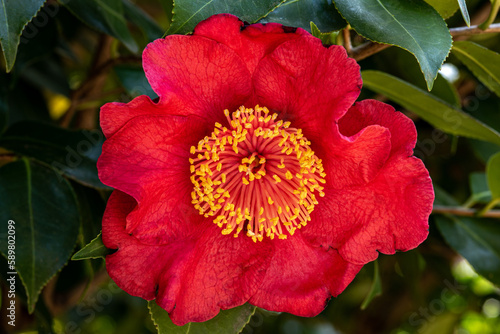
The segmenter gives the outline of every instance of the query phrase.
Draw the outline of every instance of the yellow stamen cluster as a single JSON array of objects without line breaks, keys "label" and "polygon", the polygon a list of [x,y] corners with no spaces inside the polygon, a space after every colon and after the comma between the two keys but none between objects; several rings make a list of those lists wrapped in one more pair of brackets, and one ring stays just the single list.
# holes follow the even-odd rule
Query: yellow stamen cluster
[{"label": "yellow stamen cluster", "polygon": [[311,220],[310,215],[318,203],[315,194],[324,197],[323,186],[325,174],[321,161],[310,148],[311,143],[303,135],[301,129],[290,128],[290,122],[277,121],[278,113],[270,115],[268,109],[257,106],[253,109],[242,107],[231,114],[225,110],[228,127],[216,123],[212,134],[200,140],[196,146],[192,146],[190,162],[191,180],[194,186],[192,193],[192,203],[202,216],[214,218],[213,222],[222,228],[223,235],[233,233],[236,238],[245,227],[247,235],[255,241],[262,241],[264,236],[274,239],[275,235],[282,239],[287,239],[284,229],[291,235]]}]

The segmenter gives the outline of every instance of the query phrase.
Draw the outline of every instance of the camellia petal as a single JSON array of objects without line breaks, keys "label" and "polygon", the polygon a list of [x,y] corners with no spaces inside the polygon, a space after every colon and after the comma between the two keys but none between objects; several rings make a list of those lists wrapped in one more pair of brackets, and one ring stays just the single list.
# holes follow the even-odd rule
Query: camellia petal
[{"label": "camellia petal", "polygon": [[279,46],[270,54],[261,60],[255,72],[253,80],[258,102],[271,110],[279,111],[282,119],[293,122],[294,126],[303,129],[306,136],[310,139],[317,139],[314,144],[326,140],[325,136],[330,135],[332,126],[339,118],[343,116],[359,95],[361,83],[358,64],[352,59],[348,58],[344,49],[334,46],[327,48],[323,47],[320,40],[312,37],[303,38],[286,42]]},{"label": "camellia petal", "polygon": [[[351,282],[362,266],[349,263],[342,258],[335,249],[313,246],[298,234],[282,245],[274,248],[270,265],[263,280],[263,284],[249,302],[272,311],[287,312],[302,316],[314,316],[323,310],[331,296],[337,296]],[[271,294],[276,298],[268,298]]]},{"label": "camellia petal", "polygon": [[[336,248],[345,259],[353,263],[364,264],[377,258],[379,251],[391,255],[397,250],[405,251],[414,248],[424,241],[428,234],[428,218],[431,212],[434,196],[432,184],[428,172],[421,161],[411,155],[416,141],[416,131],[413,122],[401,113],[395,111],[392,107],[378,101],[367,100],[355,104],[339,123],[340,131],[352,137],[340,136],[329,145],[332,152],[342,152],[342,142],[361,135],[355,131],[363,132],[370,128],[383,126],[391,134],[390,141],[384,144],[391,152],[383,160],[375,161],[366,160],[362,163],[372,165],[377,171],[376,175],[362,183],[346,184],[345,180],[339,177],[328,179],[332,191],[325,190],[325,204],[313,213],[315,220],[320,223],[304,231],[311,241],[322,245]],[[325,161],[325,166],[332,166],[331,174],[342,175],[353,175],[360,169],[352,164],[352,158],[349,153],[345,162],[341,155],[333,153],[328,155],[331,164]],[[368,154],[360,153],[363,158],[370,158]],[[369,145],[359,143],[364,147],[370,151]]]},{"label": "camellia petal", "polygon": [[199,36],[179,36],[175,35],[165,39],[157,40],[147,46],[143,54],[143,64],[146,76],[153,89],[159,96],[159,104],[168,104],[168,100],[173,94],[184,103],[175,112],[180,115],[194,114],[205,119],[213,124],[222,117],[224,109],[236,109],[250,98],[252,93],[251,85],[248,79],[250,75],[244,63],[232,49],[213,40]]},{"label": "camellia petal", "polygon": [[276,47],[289,40],[293,40],[305,36],[310,38],[310,34],[301,28],[296,28],[286,27],[276,23],[258,24],[247,25],[236,17],[232,15],[226,15],[222,14],[213,16],[204,21],[200,22],[195,28],[194,35],[203,36],[214,40],[230,47],[244,60],[249,71],[253,73],[259,62],[262,58],[273,51]]},{"label": "camellia petal", "polygon": [[205,321],[215,316],[222,309],[232,308],[243,304],[255,293],[263,278],[268,266],[267,258],[270,254],[270,245],[261,244],[257,248],[249,238],[229,239],[213,229],[219,229],[212,224],[203,225],[193,234],[188,234],[166,245],[151,245],[143,244],[125,231],[124,224],[127,214],[132,210],[136,203],[133,198],[119,191],[115,191],[109,199],[103,222],[103,242],[108,248],[119,249],[113,254],[106,257],[106,265],[111,277],[119,286],[130,294],[149,300],[156,299],[157,303],[169,312],[173,322],[180,325],[193,321]]},{"label": "camellia petal", "polygon": [[103,183],[115,188],[103,217],[103,243],[116,252],[106,258],[107,270],[115,282],[128,293],[156,302],[169,313],[176,325],[211,319],[221,310],[248,303],[271,310],[312,317],[322,311],[328,299],[342,292],[365,263],[375,259],[379,252],[387,253],[414,248],[426,238],[433,199],[433,189],[427,170],[412,154],[416,139],[415,127],[407,117],[381,102],[369,100],[355,103],[361,88],[359,67],[340,46],[324,47],[320,41],[301,29],[290,28],[277,24],[245,24],[234,16],[225,14],[214,16],[200,23],[190,36],[167,36],[148,45],[143,55],[146,76],[159,98],[155,102],[142,95],[128,103],[109,103],[101,108],[101,124],[107,139],[98,162],[99,175]]}]

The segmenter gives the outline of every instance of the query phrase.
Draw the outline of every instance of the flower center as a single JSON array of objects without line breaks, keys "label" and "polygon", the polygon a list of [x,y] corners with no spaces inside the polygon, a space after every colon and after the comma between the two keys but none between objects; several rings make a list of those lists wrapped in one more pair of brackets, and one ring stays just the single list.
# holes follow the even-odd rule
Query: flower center
[{"label": "flower center", "polygon": [[230,115],[228,110],[224,110],[230,129],[217,123],[210,137],[206,137],[200,141],[197,146],[192,146],[190,151],[193,156],[190,160],[191,180],[194,186],[192,193],[192,202],[201,215],[215,217],[213,222],[223,229],[222,234],[234,233],[235,238],[244,229],[254,242],[263,240],[264,235],[273,239],[276,234],[281,239],[286,239],[288,234],[293,235],[296,229],[306,225],[317,202],[315,192],[321,197],[325,195],[319,183],[325,183],[325,174],[321,161],[310,148],[310,142],[303,135],[301,129],[291,128],[290,122],[276,121],[278,114],[269,115],[269,109],[257,106],[253,109],[241,107]]}]

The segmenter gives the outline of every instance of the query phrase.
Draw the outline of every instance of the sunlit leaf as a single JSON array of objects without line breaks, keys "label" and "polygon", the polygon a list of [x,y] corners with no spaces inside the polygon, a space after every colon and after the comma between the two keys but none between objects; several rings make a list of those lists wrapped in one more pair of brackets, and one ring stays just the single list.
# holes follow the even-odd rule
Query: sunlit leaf
[{"label": "sunlit leaf", "polygon": [[183,326],[176,326],[170,319],[167,312],[157,305],[154,300],[148,303],[148,305],[152,319],[156,326],[159,334],[203,334],[207,333],[216,334],[233,334],[240,333],[243,328],[247,325],[255,311],[256,307],[249,304],[245,304],[235,308],[227,310],[221,310],[217,316],[205,322],[197,323],[195,322],[189,323]]},{"label": "sunlit leaf", "polygon": [[173,18],[167,34],[183,34],[192,32],[195,26],[201,21],[215,14],[222,13],[229,13],[237,16],[242,20],[251,23],[255,22],[266,16],[276,8],[281,3],[285,0],[247,0],[237,1],[215,0],[176,0],[174,3],[173,14]]},{"label": "sunlit leaf", "polygon": [[390,99],[418,115],[436,127],[448,133],[488,141],[493,143],[500,144],[500,133],[472,117],[461,110],[439,99],[431,94],[395,77],[379,71],[362,71],[362,74],[364,87],[386,96]]},{"label": "sunlit leaf", "polygon": [[[416,58],[419,63],[427,84],[428,90],[432,89],[433,83],[441,66],[449,53],[452,41],[451,36],[444,20],[433,7],[420,0],[334,0],[337,8],[350,25],[361,35],[372,41],[388,44],[395,45],[411,52]],[[432,38],[429,38],[429,31],[432,31]]]},{"label": "sunlit leaf", "polygon": [[57,172],[51,169],[27,159],[27,157],[0,167],[0,237],[2,241],[0,245],[0,250],[4,256],[8,258],[8,225],[10,221],[14,221],[15,233],[15,267],[27,292],[28,310],[33,313],[40,292],[43,287],[67,262],[75,245],[79,230],[79,217],[75,195],[69,183],[64,178],[61,182]]},{"label": "sunlit leaf", "polygon": [[459,41],[454,43],[453,48],[453,52],[468,68],[482,83],[500,97],[500,54],[485,48],[477,44],[466,41]]},{"label": "sunlit leaf", "polygon": [[4,0],[0,0],[1,5],[0,10],[0,41],[6,65],[7,72],[9,72],[13,67],[16,58],[17,50],[19,44],[22,31],[28,23],[37,13],[44,4],[46,0],[20,0],[14,1]]}]

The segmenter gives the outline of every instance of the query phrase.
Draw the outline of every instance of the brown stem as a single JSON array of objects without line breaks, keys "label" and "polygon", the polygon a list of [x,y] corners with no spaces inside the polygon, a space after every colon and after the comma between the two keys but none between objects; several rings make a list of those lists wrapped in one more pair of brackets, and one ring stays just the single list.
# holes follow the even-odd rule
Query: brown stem
[{"label": "brown stem", "polygon": [[[478,216],[478,210],[460,207],[454,207],[435,205],[432,211],[433,214],[450,214],[460,216],[474,217]],[[500,218],[500,210],[490,210],[481,215],[481,217],[494,218]]]},{"label": "brown stem", "polygon": [[[391,46],[392,45],[386,44],[382,44],[374,42],[367,42],[365,43],[353,48],[348,55],[358,61],[362,60]],[[494,33],[500,32],[500,22],[495,24],[491,24],[488,29],[483,30],[477,27],[479,26],[463,27],[451,28],[450,31],[451,35],[455,38],[457,37],[477,35],[477,34]]]},{"label": "brown stem", "polygon": [[107,72],[115,65],[125,63],[141,63],[141,58],[136,56],[132,56],[113,58],[110,59],[110,47],[112,42],[112,38],[104,34],[99,44],[99,46],[87,77],[77,89],[72,92],[71,97],[71,102],[70,106],[62,118],[60,124],[63,127],[68,127],[76,113],[78,106],[84,101],[91,99],[94,94],[101,94],[106,77]]},{"label": "brown stem", "polygon": [[343,34],[344,46],[348,54],[350,53],[352,49],[352,45],[351,41],[350,30],[348,26],[347,28],[343,29]]}]

